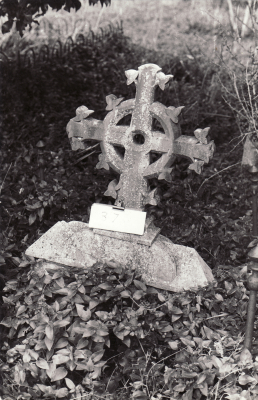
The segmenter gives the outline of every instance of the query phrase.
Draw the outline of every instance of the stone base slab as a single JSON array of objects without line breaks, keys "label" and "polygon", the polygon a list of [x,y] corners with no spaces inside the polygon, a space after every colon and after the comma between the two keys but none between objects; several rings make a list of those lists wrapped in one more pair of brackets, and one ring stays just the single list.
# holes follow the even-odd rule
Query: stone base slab
[{"label": "stone base slab", "polygon": [[94,228],[93,232],[97,234],[106,236],[114,238],[121,240],[128,241],[134,243],[142,244],[147,246],[151,246],[161,230],[161,229],[156,227],[153,225],[148,227],[148,230],[141,236],[135,234],[131,234],[111,231],[98,229]]},{"label": "stone base slab", "polygon": [[211,270],[201,257],[198,254],[195,249],[179,245],[174,244],[167,238],[161,235],[158,236],[150,247],[142,244],[127,241],[98,234],[93,232],[86,223],[74,221],[68,223],[61,221],[56,224],[43,235],[32,245],[26,251],[27,255],[72,267],[79,267],[87,269],[92,267],[98,262],[115,262],[127,268],[139,271],[146,284],[158,288],[175,292],[179,292],[205,286],[214,281]]}]

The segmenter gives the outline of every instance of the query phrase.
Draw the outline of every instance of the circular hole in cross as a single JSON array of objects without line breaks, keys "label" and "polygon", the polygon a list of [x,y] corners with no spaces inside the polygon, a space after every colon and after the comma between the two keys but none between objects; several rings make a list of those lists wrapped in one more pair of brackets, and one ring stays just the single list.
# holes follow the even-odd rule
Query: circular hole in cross
[{"label": "circular hole in cross", "polygon": [[133,136],[133,142],[138,145],[140,145],[144,144],[145,140],[145,136],[143,131],[139,130],[136,130],[132,132]]}]

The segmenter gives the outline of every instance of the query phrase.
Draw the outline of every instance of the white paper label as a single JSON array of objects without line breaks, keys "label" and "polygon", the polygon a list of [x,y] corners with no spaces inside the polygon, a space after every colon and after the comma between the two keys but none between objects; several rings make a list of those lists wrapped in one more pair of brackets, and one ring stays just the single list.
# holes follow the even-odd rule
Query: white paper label
[{"label": "white paper label", "polygon": [[89,223],[89,228],[94,228],[114,231],[133,234],[142,235],[144,234],[144,229],[146,217],[146,213],[138,210],[128,209],[124,209],[116,206],[94,203],[91,208],[90,218]]}]

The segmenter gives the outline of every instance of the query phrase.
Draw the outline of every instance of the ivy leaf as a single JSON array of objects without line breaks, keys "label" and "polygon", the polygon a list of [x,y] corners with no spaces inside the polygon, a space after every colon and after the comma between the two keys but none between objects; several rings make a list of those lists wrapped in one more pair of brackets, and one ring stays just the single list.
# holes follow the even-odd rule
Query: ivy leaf
[{"label": "ivy leaf", "polygon": [[55,396],[58,398],[63,398],[67,396],[68,396],[68,389],[66,388],[62,388],[55,391]]},{"label": "ivy leaf", "polygon": [[146,292],[147,290],[147,289],[146,285],[142,282],[138,280],[135,280],[133,281],[136,288],[142,290]]},{"label": "ivy leaf", "polygon": [[87,327],[82,330],[83,336],[84,337],[90,337],[94,335],[96,331],[96,329],[95,328]]},{"label": "ivy leaf", "polygon": [[181,298],[181,304],[182,306],[190,304],[192,300],[190,298],[186,297],[185,296],[182,300]]},{"label": "ivy leaf", "polygon": [[94,367],[94,372],[90,374],[90,378],[93,380],[97,379],[101,374],[101,368],[97,368],[99,367],[95,368]]},{"label": "ivy leaf", "polygon": [[208,385],[206,381],[205,381],[201,384],[196,385],[197,389],[198,387],[199,389],[204,396],[207,397],[208,395]]},{"label": "ivy leaf", "polygon": [[195,345],[194,341],[192,341],[186,338],[182,337],[180,337],[180,339],[184,345],[185,344],[187,346],[194,347]]},{"label": "ivy leaf", "polygon": [[51,275],[47,274],[49,275],[45,275],[44,280],[44,284],[47,285],[52,281],[52,279]]},{"label": "ivy leaf", "polygon": [[171,325],[167,325],[163,327],[159,330],[163,333],[169,332],[174,330],[173,329]]},{"label": "ivy leaf", "polygon": [[48,368],[49,370],[49,368],[48,364],[46,360],[42,358],[39,358],[36,362],[36,364],[39,368],[47,370]]},{"label": "ivy leaf", "polygon": [[120,325],[117,325],[114,329],[113,331],[116,336],[120,339],[123,340],[125,336],[125,329],[121,330]]},{"label": "ivy leaf", "polygon": [[123,342],[129,349],[131,345],[131,340],[129,336],[125,337],[123,340]]},{"label": "ivy leaf", "polygon": [[75,385],[72,381],[71,379],[67,378],[65,378],[65,380],[67,387],[71,390],[75,389]]},{"label": "ivy leaf", "polygon": [[54,392],[51,386],[41,385],[43,384],[37,384],[36,387],[37,387],[45,394],[49,395],[53,395],[54,393]]},{"label": "ivy leaf", "polygon": [[183,314],[183,311],[179,308],[175,306],[172,306],[170,309],[170,311],[173,312],[171,313],[176,315]]},{"label": "ivy leaf", "polygon": [[34,213],[31,213],[29,216],[29,225],[32,225],[35,221],[37,217],[37,215],[34,211]]},{"label": "ivy leaf", "polygon": [[64,278],[62,277],[59,278],[54,281],[62,288],[64,288],[65,285]]},{"label": "ivy leaf", "polygon": [[85,302],[79,294],[77,293],[74,298],[74,302],[80,304],[84,304]]},{"label": "ivy leaf", "polygon": [[134,276],[132,273],[129,278],[128,278],[124,284],[125,288],[126,287],[130,286],[133,281]]},{"label": "ivy leaf", "polygon": [[46,346],[49,351],[51,350],[54,342],[54,339],[50,339],[46,336],[44,341]]},{"label": "ivy leaf", "polygon": [[76,349],[80,350],[81,349],[85,348],[89,343],[89,341],[87,339],[83,338],[81,338],[77,344]]},{"label": "ivy leaf", "polygon": [[172,315],[171,320],[172,324],[173,323],[182,317],[180,316],[182,315]]},{"label": "ivy leaf", "polygon": [[61,354],[57,354],[52,357],[53,361],[56,365],[65,363],[69,361],[70,357],[66,355]]},{"label": "ivy leaf", "polygon": [[30,363],[28,367],[28,369],[29,369],[31,373],[34,378],[38,378],[39,369],[38,369],[36,365],[32,363]]},{"label": "ivy leaf", "polygon": [[147,289],[147,294],[157,294],[158,293],[157,289],[149,287]]},{"label": "ivy leaf", "polygon": [[98,311],[94,313],[98,316],[99,319],[103,321],[107,321],[109,317],[109,313],[105,311]]},{"label": "ivy leaf", "polygon": [[55,321],[53,324],[53,326],[58,328],[63,327],[69,324],[71,322],[68,320],[57,320],[59,321]]},{"label": "ivy leaf", "polygon": [[55,347],[56,349],[61,348],[63,348],[67,346],[68,342],[69,341],[65,338],[60,338],[56,344]]},{"label": "ivy leaf", "polygon": [[197,385],[202,384],[205,380],[207,376],[204,372],[203,374],[200,374],[196,382]]},{"label": "ivy leaf", "polygon": [[165,297],[160,293],[158,293],[158,297],[159,301],[164,302],[166,301]]},{"label": "ivy leaf", "polygon": [[91,358],[94,364],[95,363],[96,363],[101,360],[104,354],[105,350],[100,350],[92,354]]},{"label": "ivy leaf", "polygon": [[99,285],[98,286],[98,287],[104,290],[111,290],[113,289],[113,285],[109,283],[105,282],[107,283],[103,283]]},{"label": "ivy leaf", "polygon": [[56,370],[56,364],[53,362],[49,364],[49,369],[45,372],[47,372],[47,376],[51,379]]},{"label": "ivy leaf", "polygon": [[125,290],[120,293],[121,297],[125,298],[129,298],[131,296],[131,292],[129,290]]},{"label": "ivy leaf", "polygon": [[64,367],[61,367],[57,368],[54,374],[51,379],[51,382],[56,382],[54,381],[60,380],[66,377],[66,376],[68,372]]},{"label": "ivy leaf", "polygon": [[221,338],[219,334],[215,332],[211,329],[204,325],[202,329],[205,334],[206,338],[211,340],[214,339],[220,340]]},{"label": "ivy leaf", "polygon": [[30,362],[31,358],[30,354],[29,354],[28,350],[26,351],[25,352],[23,356],[23,362],[26,363]]},{"label": "ivy leaf", "polygon": [[81,284],[78,288],[78,291],[83,294],[87,293],[86,292],[86,290],[84,286],[82,285]]},{"label": "ivy leaf", "polygon": [[44,209],[42,206],[37,212],[37,213],[39,217],[39,218],[41,222],[44,214]]},{"label": "ivy leaf", "polygon": [[221,294],[217,293],[215,295],[216,299],[220,302],[223,302],[224,300]]},{"label": "ivy leaf", "polygon": [[99,301],[95,300],[91,300],[89,304],[89,310],[91,310],[96,307],[99,303]]},{"label": "ivy leaf", "polygon": [[255,383],[257,382],[255,378],[251,376],[244,373],[239,376],[238,381],[240,385],[244,386],[250,383]]},{"label": "ivy leaf", "polygon": [[53,274],[52,279],[55,280],[62,276],[62,272],[60,270],[58,271],[57,271]]},{"label": "ivy leaf", "polygon": [[169,345],[172,350],[178,350],[178,345],[180,344],[176,341],[172,341],[168,342]]},{"label": "ivy leaf", "polygon": [[39,356],[38,353],[33,350],[34,349],[29,349],[29,353],[32,358],[36,360],[40,357]]},{"label": "ivy leaf", "polygon": [[37,351],[42,349],[46,349],[46,345],[44,340],[38,340],[35,346],[35,350]]},{"label": "ivy leaf", "polygon": [[25,310],[26,312],[27,306],[23,305],[22,305],[18,308],[18,309],[16,313],[16,317],[23,313]]},{"label": "ivy leaf", "polygon": [[233,287],[233,284],[230,282],[226,281],[224,283],[225,288],[228,294],[232,289]]},{"label": "ivy leaf", "polygon": [[184,392],[186,388],[186,384],[180,383],[173,387],[173,390],[177,392]]},{"label": "ivy leaf", "polygon": [[84,321],[88,321],[91,317],[91,312],[88,308],[85,312],[84,307],[82,304],[76,304],[76,306],[77,312],[80,318]]},{"label": "ivy leaf", "polygon": [[102,327],[104,328],[99,328],[97,332],[99,336],[107,336],[109,332],[108,329],[109,328],[104,327],[106,328]]},{"label": "ivy leaf", "polygon": [[45,332],[47,337],[51,342],[53,339],[54,335],[53,326],[51,325],[47,325],[45,329]]},{"label": "ivy leaf", "polygon": [[145,294],[143,290],[136,290],[133,295],[133,297],[136,301],[137,300],[141,299],[144,295]]},{"label": "ivy leaf", "polygon": [[105,339],[101,336],[97,334],[95,334],[92,336],[92,340],[97,343],[104,343],[105,341]]}]

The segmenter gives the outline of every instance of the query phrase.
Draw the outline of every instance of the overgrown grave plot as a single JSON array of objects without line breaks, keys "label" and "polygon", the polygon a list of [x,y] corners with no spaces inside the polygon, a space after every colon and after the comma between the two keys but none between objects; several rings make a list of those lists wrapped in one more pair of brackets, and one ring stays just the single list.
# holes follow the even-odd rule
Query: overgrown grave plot
[{"label": "overgrown grave plot", "polygon": [[[180,300],[172,299],[170,303],[184,312],[176,314],[166,310],[171,306],[165,304],[167,294],[148,293],[142,283],[132,283],[128,285],[132,299],[118,295],[111,305],[103,298],[104,308],[92,309],[90,320],[104,323],[96,312],[112,312],[116,304],[120,314],[125,313],[132,326],[129,333],[135,333],[135,324],[143,322],[144,338],[128,334],[133,340],[132,348],[121,342],[123,359],[129,359],[129,365],[120,365],[118,371],[114,369],[113,361],[106,361],[117,352],[116,344],[112,350],[105,347],[106,352],[98,362],[104,361],[101,378],[96,378],[97,383],[104,377],[106,390],[114,379],[119,382],[118,393],[133,393],[140,398],[152,393],[154,397],[169,390],[182,397],[186,393],[191,394],[191,385],[202,385],[196,379],[201,370],[204,386],[195,388],[205,392],[207,383],[210,393],[216,392],[203,369],[189,370],[189,365],[195,363],[196,357],[209,354],[209,349],[197,344],[193,337],[220,342],[224,352],[211,349],[222,364],[205,364],[210,374],[224,373],[234,380],[239,383],[238,373],[246,372],[240,383],[254,382],[250,377],[255,372],[256,364],[250,363],[252,369],[243,369],[238,359],[224,360],[225,355],[238,354],[240,339],[234,335],[230,345],[226,346],[228,336],[222,333],[206,335],[204,325],[215,332],[219,329],[227,331],[227,326],[233,326],[229,335],[233,335],[239,330],[243,333],[246,312],[247,296],[244,286],[238,284],[240,279],[230,267],[245,262],[246,247],[250,241],[251,207],[248,178],[238,166],[214,177],[206,182],[198,193],[203,180],[186,174],[186,165],[181,162],[175,166],[173,187],[153,181],[154,186],[160,184],[161,202],[156,216],[165,234],[177,243],[195,247],[210,266],[229,265],[230,270],[214,269],[214,274],[222,278],[218,288],[200,294],[201,298],[208,298],[207,303],[202,302],[200,309],[205,313],[195,333],[186,334],[184,343],[176,330],[191,325],[190,312],[194,321],[198,312],[197,294],[189,294],[194,310],[186,311]],[[13,279],[24,270],[18,266],[24,261],[24,269],[28,261],[22,259],[21,252],[41,234],[59,220],[88,220],[88,208],[94,201],[105,202],[101,194],[111,178],[93,169],[97,153],[78,162],[68,149],[69,144],[66,138],[65,127],[75,108],[87,101],[87,105],[96,110],[97,117],[104,118],[99,110],[103,108],[106,94],[114,93],[118,96],[132,97],[131,93],[124,92],[124,69],[137,66],[144,62],[155,61],[155,55],[134,49],[123,36],[106,42],[106,47],[88,47],[85,53],[77,52],[63,64],[49,62],[31,69],[21,68],[19,74],[13,69],[3,70],[2,83],[4,100],[2,104],[3,152],[5,183],[2,188],[3,218],[5,227],[3,231],[4,251],[2,255],[2,271],[5,280],[11,278],[9,268],[13,268]],[[176,61],[170,62],[165,73],[175,74],[175,81],[163,103],[169,105],[187,104],[183,128],[189,134],[200,125],[214,125],[215,137],[223,130],[229,134],[232,128],[226,116],[221,121],[217,115],[223,108],[221,101],[210,105],[208,91],[201,86],[203,71],[193,70],[190,63],[187,71]],[[20,283],[9,280],[10,292],[6,292],[5,311],[22,319],[42,296],[42,303],[51,318],[64,309],[57,311],[52,302],[56,295],[67,296],[56,292],[53,299],[37,291],[40,287],[37,282],[31,289],[27,285],[27,270]],[[7,338],[2,351],[4,367],[9,364],[3,379],[13,370],[18,381],[12,380],[14,393],[25,390],[20,381],[24,376],[20,369],[23,347],[15,355],[16,359],[7,361],[4,357],[7,349],[19,345],[31,335],[33,329],[24,321],[16,327],[19,331],[24,323],[25,336]],[[229,154],[228,144],[221,144],[214,161],[205,170],[208,178],[219,170],[240,161],[241,155],[234,152]],[[73,388],[71,381],[62,380],[60,384],[47,375],[45,382],[38,383],[47,386],[55,386],[60,396]],[[174,352],[181,355],[183,347],[187,354],[183,358],[185,365],[180,370],[180,376],[173,376],[177,360]],[[92,387],[88,383],[84,387],[75,389],[74,398],[84,391],[95,393],[99,383]],[[57,364],[71,375],[64,376],[77,385],[81,384],[67,365]],[[73,298],[72,303],[71,320],[79,318],[78,309],[84,312]],[[146,295],[158,323],[152,332],[152,311],[145,310],[149,305],[144,303]],[[23,298],[16,288],[20,285],[34,295]],[[154,330],[158,338],[155,345],[158,351],[149,347]],[[219,388],[228,383],[227,379],[222,382],[215,377],[213,383]],[[198,112],[208,108],[215,113],[208,117]],[[63,277],[66,284],[77,282],[77,277]],[[46,357],[47,349],[39,349],[39,359]],[[198,106],[194,106],[194,118],[188,118],[198,97]],[[62,277],[57,275],[50,280],[58,291],[55,281]],[[139,295],[144,311],[135,304]],[[166,383],[164,379],[165,367],[170,368]],[[36,374],[29,383],[33,386],[38,379]],[[110,341],[119,339],[112,330]],[[32,357],[31,364],[36,365],[40,374],[44,368],[38,367]],[[120,280],[131,279],[122,273]],[[93,290],[93,299],[101,293]],[[67,327],[60,327],[63,335]],[[140,277],[133,277],[136,281],[141,282]],[[180,379],[181,386],[174,388]],[[111,290],[103,288],[103,294]],[[149,299],[148,295],[153,295],[156,299]],[[16,305],[10,304],[9,296]],[[50,316],[52,308],[56,314]],[[94,98],[91,93],[99,93]],[[97,282],[92,287],[102,285]],[[138,289],[144,292],[135,294]],[[167,339],[175,344],[169,345]],[[73,348],[76,344],[68,342]],[[229,125],[225,127],[225,119]]]},{"label": "overgrown grave plot", "polygon": [[[99,45],[97,41],[79,47],[59,62],[55,59],[29,66],[23,65],[19,68],[2,65],[1,83],[3,95],[1,118],[3,137],[3,172],[6,176],[2,190],[3,218],[7,231],[5,238],[6,247],[13,245],[12,252],[16,256],[41,233],[59,220],[80,219],[87,220],[87,209],[93,201],[106,202],[101,196],[101,186],[107,179],[104,174],[93,170],[95,153],[86,159],[87,154],[82,153],[79,158],[84,158],[78,162],[68,149],[69,145],[65,132],[66,123],[73,115],[73,110],[86,101],[88,106],[96,111],[96,117],[103,119],[102,111],[106,94],[111,92],[126,98],[131,98],[130,87],[126,91],[124,72],[126,68],[135,67],[144,62],[154,62],[160,55],[136,48],[121,34],[114,33],[113,40],[110,36]],[[207,86],[214,73],[208,74],[192,63],[181,63],[178,59],[165,62],[163,69],[168,73],[174,74],[174,81],[167,92],[158,94],[158,100],[167,105],[175,105],[186,104],[182,129],[185,134],[191,134],[196,127],[211,125],[215,141],[232,133],[232,121],[227,117],[228,111],[222,101],[210,103],[210,93],[202,82],[205,74]],[[207,208],[213,200],[212,196],[219,196],[220,188],[209,190],[215,182],[213,178],[205,184],[199,200],[195,198],[198,188],[202,183],[197,177],[187,180],[186,165],[180,163],[175,168],[173,186],[177,188],[170,191],[170,187],[154,181],[153,185],[160,185],[161,195],[166,194],[157,213],[157,217],[164,226],[164,232],[177,236],[176,229],[177,222],[170,227],[170,215],[175,209],[183,226],[180,216],[186,212],[195,215],[189,208],[189,198],[193,206],[200,205],[197,215],[201,213],[206,203]],[[214,242],[207,244],[204,258],[214,260],[213,254],[219,244]],[[219,149],[217,159],[220,164],[227,166],[228,156],[220,155]],[[215,163],[206,167],[207,175],[214,174]],[[227,253],[218,260],[224,263]],[[235,197],[241,199],[236,193],[237,189],[232,189]],[[189,245],[197,246],[197,243],[189,240]],[[201,113],[205,111],[210,111],[209,116]],[[246,204],[247,212],[251,207]],[[205,240],[206,234],[200,240]],[[228,150],[226,145],[223,152]],[[182,179],[186,180],[182,186]]]}]

